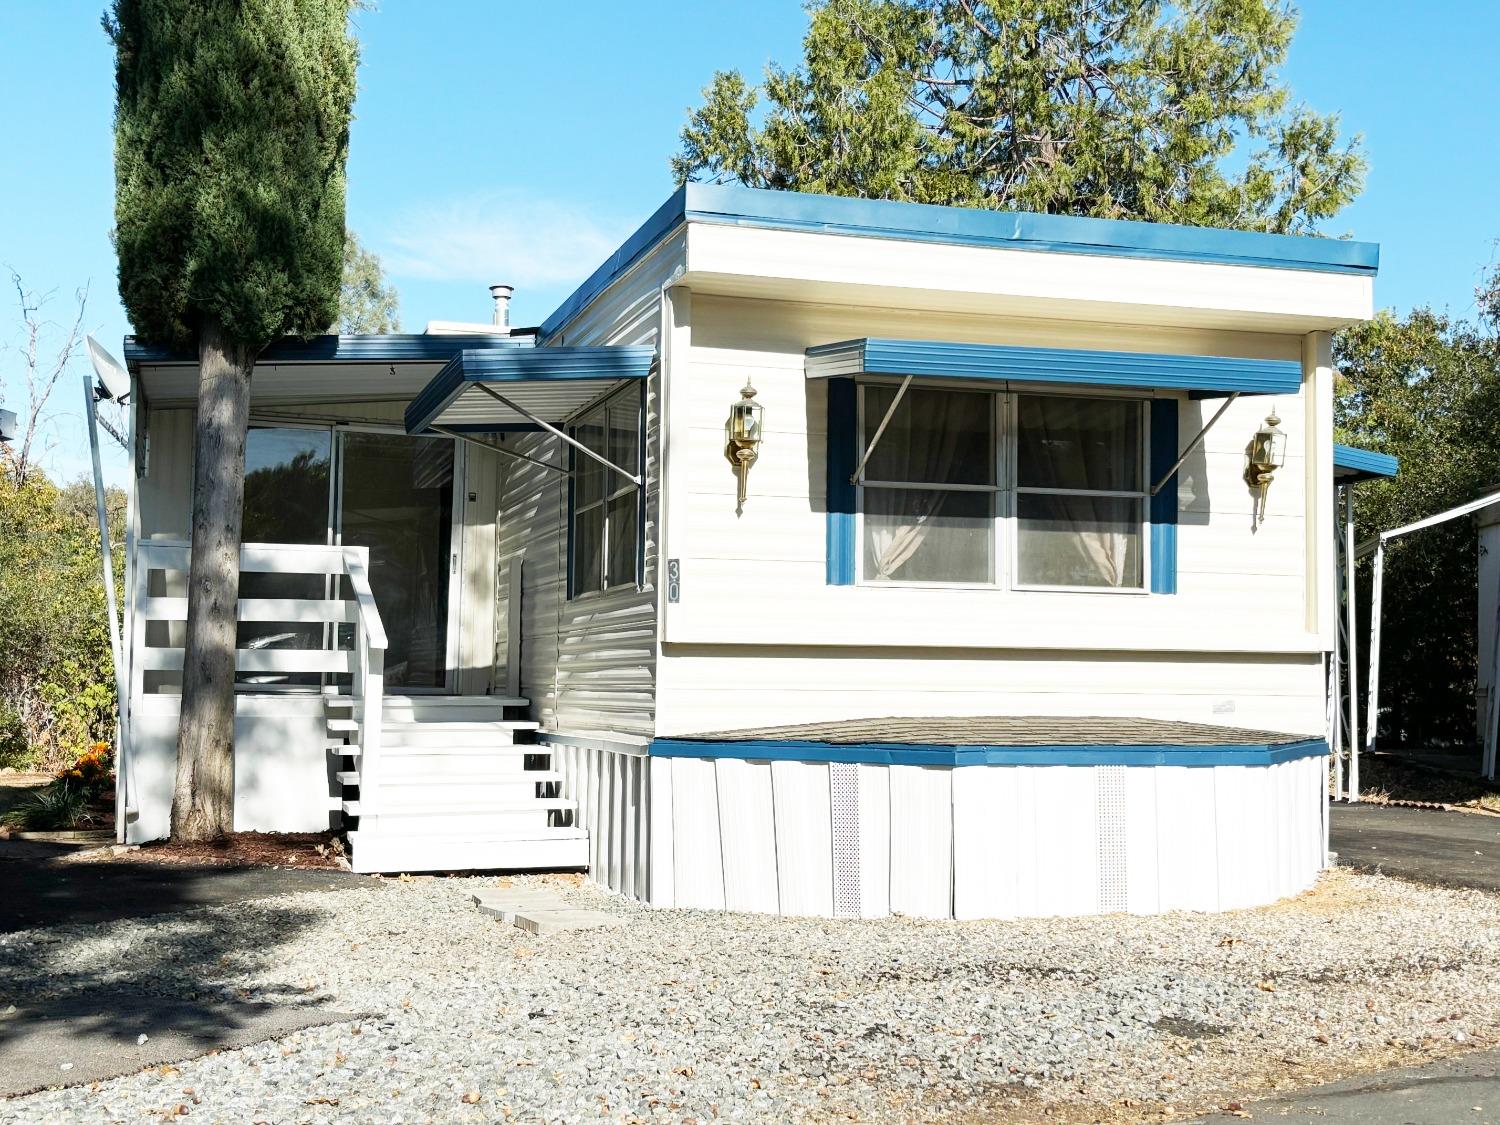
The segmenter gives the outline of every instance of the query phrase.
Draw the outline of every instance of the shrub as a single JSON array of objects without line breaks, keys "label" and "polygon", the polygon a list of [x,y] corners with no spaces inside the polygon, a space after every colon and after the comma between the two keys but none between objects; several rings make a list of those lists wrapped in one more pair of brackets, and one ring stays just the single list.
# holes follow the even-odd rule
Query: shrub
[{"label": "shrub", "polygon": [[33,755],[27,739],[23,720],[16,710],[4,702],[0,700],[0,768],[28,769],[33,765]]},{"label": "shrub", "polygon": [[[92,486],[83,481],[60,489],[34,468],[22,483],[8,466],[0,466],[0,601],[5,619],[0,624],[0,766],[55,769],[71,762],[94,741],[111,736],[115,715],[114,687]],[[117,546],[123,537],[123,494],[110,490],[111,536]],[[117,577],[123,570],[124,550],[115,551]]]},{"label": "shrub", "polygon": [[107,743],[97,742],[74,762],[60,771],[48,785],[5,816],[4,823],[9,827],[32,831],[63,830],[99,825],[109,821],[108,801],[112,795],[114,780],[112,751]]}]

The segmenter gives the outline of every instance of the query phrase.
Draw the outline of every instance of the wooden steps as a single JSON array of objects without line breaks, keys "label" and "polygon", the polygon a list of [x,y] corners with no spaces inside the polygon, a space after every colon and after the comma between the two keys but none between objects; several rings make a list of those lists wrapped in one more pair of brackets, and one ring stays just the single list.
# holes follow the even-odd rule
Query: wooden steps
[{"label": "wooden steps", "polygon": [[577,802],[555,794],[564,777],[553,765],[552,748],[529,742],[540,724],[514,715],[527,701],[501,697],[386,697],[383,701],[373,795],[361,783],[367,769],[363,706],[357,698],[329,694],[324,696],[329,752],[338,764],[333,779],[344,795],[335,802],[349,826],[352,864],[356,872],[576,868],[588,863],[588,833],[576,826]]}]

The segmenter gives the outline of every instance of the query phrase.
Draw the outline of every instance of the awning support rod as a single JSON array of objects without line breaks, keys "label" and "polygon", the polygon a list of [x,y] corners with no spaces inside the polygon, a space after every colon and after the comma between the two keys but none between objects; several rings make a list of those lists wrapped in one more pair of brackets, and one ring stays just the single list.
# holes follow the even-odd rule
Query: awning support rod
[{"label": "awning support rod", "polygon": [[868,461],[873,454],[912,380],[913,375],[906,375],[899,387],[898,390],[850,478],[850,484],[862,484],[864,470]]},{"label": "awning support rod", "polygon": [[1240,391],[1232,391],[1218,410],[1187,446],[1174,464],[1154,485],[1149,492],[1152,497],[1156,496],[1167,483],[1178,471],[1192,453],[1203,441],[1209,431],[1240,395]]},{"label": "awning support rod", "polygon": [[600,464],[626,478],[639,488],[644,483],[641,475],[627,471],[578,441],[559,428],[529,412],[504,396],[486,383],[480,382],[474,384],[504,406],[527,419]]},{"label": "awning support rod", "polygon": [[475,446],[481,449],[526,462],[539,467],[566,475],[569,471],[566,467],[552,464],[520,452],[478,440],[472,436],[463,434],[442,426],[430,425],[428,430]]},{"label": "awning support rod", "polygon": [[1474,500],[1409,524],[1384,531],[1361,542],[1356,549],[1356,558],[1364,558],[1377,548],[1377,544],[1469,514],[1491,505],[1500,504],[1500,493],[1491,492]]}]

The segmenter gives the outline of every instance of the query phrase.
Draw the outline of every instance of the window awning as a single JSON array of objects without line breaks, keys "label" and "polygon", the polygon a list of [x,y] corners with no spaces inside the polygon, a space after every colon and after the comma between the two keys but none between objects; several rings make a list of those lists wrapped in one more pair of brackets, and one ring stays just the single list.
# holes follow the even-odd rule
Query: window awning
[{"label": "window awning", "polygon": [[1083,384],[1110,387],[1189,391],[1199,397],[1233,394],[1297,394],[1303,375],[1298,361],[992,345],[950,342],[865,338],[815,346],[806,350],[805,370],[808,378],[829,378],[864,374],[952,378],[994,382]]},{"label": "window awning", "polygon": [[560,425],[602,395],[628,382],[646,379],[656,354],[652,346],[610,346],[463,350],[454,355],[409,405],[404,416],[408,434],[432,432],[485,433],[541,431]]},{"label": "window awning", "polygon": [[1355,483],[1364,480],[1396,477],[1399,467],[1398,459],[1393,456],[1342,444],[1334,444],[1334,476],[1336,484]]}]

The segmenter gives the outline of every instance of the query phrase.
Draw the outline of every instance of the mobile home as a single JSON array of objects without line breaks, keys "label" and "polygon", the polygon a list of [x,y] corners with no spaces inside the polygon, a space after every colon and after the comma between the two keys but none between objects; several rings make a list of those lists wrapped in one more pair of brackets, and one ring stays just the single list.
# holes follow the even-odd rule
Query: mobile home
[{"label": "mobile home", "polygon": [[[347,827],[356,871],[585,868],[596,881],[653,904],[809,915],[975,917],[1226,909],[1271,901],[1309,886],[1325,862],[1329,655],[1336,644],[1332,331],[1370,317],[1378,248],[1366,243],[689,185],[677,191],[540,327],[435,325],[425,334],[285,340],[263,353],[252,380],[236,730],[236,827],[271,831]],[[181,659],[196,359],[127,341],[136,433],[130,574],[131,687],[122,778],[131,840],[167,832]]]}]

